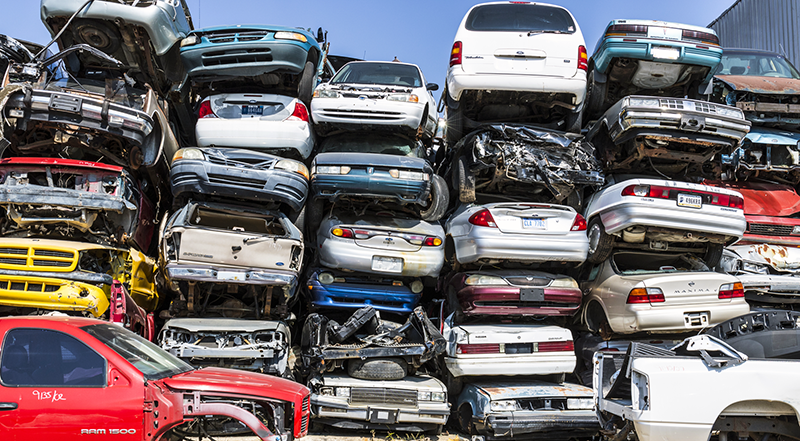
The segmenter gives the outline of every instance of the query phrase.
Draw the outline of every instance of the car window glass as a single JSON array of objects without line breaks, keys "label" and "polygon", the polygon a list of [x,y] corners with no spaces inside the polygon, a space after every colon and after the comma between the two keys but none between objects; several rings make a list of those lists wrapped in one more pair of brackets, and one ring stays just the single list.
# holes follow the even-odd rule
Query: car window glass
[{"label": "car window glass", "polygon": [[421,87],[422,81],[418,70],[415,66],[397,63],[352,63],[344,66],[334,77],[331,81],[332,84],[350,83],[361,84],[370,84],[391,85],[411,87]]},{"label": "car window glass", "polygon": [[600,271],[601,267],[601,265],[596,265],[592,267],[590,272],[587,278],[587,281],[594,281],[597,277]]},{"label": "car window glass", "polygon": [[774,77],[800,79],[800,74],[788,61],[781,57],[760,53],[748,53],[724,52],[721,62],[714,73],[720,75],[768,76]]},{"label": "car window glass", "polygon": [[241,213],[234,215],[207,208],[197,207],[189,219],[190,225],[235,231],[243,231],[255,233],[285,236],[286,233],[279,220],[272,216],[261,217],[251,216]]},{"label": "car window glass", "polygon": [[106,384],[106,360],[82,342],[71,336],[60,332],[42,329],[21,328],[12,330],[6,335],[0,359],[0,379],[5,386],[94,386],[101,387]]},{"label": "car window glass", "polygon": [[542,5],[520,4],[492,4],[477,7],[470,13],[465,25],[467,30],[476,31],[550,31],[568,33],[575,33],[575,24],[568,12],[561,8]]},{"label": "car window glass", "polygon": [[687,255],[683,254],[649,254],[645,255],[641,253],[617,253],[612,256],[613,262],[616,269],[617,273],[625,275],[644,274],[669,273],[709,270],[707,268],[703,269],[698,268],[698,262]]},{"label": "car window glass", "polygon": [[419,144],[407,138],[396,136],[388,136],[385,134],[348,134],[344,136],[332,136],[325,139],[320,147],[320,153],[333,152],[348,152],[371,153],[387,154],[405,156],[419,157],[425,153],[424,150],[419,148]]}]

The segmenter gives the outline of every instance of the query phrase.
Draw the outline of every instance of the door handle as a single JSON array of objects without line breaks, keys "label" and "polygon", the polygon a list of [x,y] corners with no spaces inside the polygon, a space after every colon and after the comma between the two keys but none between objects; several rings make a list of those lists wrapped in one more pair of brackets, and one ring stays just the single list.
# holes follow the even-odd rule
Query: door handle
[{"label": "door handle", "polygon": [[0,402],[0,411],[3,411],[14,410],[18,408],[18,403],[12,402]]}]

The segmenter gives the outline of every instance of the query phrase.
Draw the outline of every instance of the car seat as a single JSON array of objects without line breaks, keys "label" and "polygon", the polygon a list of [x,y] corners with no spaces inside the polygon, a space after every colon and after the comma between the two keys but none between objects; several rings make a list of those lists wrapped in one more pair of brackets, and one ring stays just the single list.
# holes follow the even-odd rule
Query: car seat
[{"label": "car seat", "polygon": [[2,364],[2,370],[0,374],[3,383],[9,385],[33,385],[34,383],[30,373],[31,371],[29,366],[28,353],[24,346],[17,344],[10,346],[3,351]]},{"label": "car seat", "polygon": [[730,74],[733,75],[741,75],[745,73],[746,69],[744,66],[732,66],[730,69]]}]

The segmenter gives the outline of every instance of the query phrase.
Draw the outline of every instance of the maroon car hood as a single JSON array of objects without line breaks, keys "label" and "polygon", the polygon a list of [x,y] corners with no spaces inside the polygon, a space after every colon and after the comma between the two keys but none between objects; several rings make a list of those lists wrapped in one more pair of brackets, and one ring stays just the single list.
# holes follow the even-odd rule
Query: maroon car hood
[{"label": "maroon car hood", "polygon": [[736,90],[743,90],[761,94],[800,94],[800,80],[795,79],[771,77],[759,76],[731,75],[718,75],[715,77],[724,82]]},{"label": "maroon car hood", "polygon": [[254,396],[263,396],[284,401],[297,402],[310,393],[306,387],[298,383],[274,376],[238,370],[222,368],[203,368],[161,380],[169,387],[179,390],[219,393],[227,393]]},{"label": "maroon car hood", "polygon": [[767,216],[786,217],[794,214],[800,212],[800,195],[797,194],[793,187],[787,185],[755,182],[742,182],[738,183],[717,181],[707,181],[706,184],[718,187],[728,188],[740,192],[744,199],[744,214],[754,216]]}]

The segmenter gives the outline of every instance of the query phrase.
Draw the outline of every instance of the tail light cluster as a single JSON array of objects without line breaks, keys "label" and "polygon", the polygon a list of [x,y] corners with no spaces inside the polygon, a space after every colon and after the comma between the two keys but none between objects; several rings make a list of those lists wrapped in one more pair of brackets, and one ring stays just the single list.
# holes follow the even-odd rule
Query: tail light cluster
[{"label": "tail light cluster", "polygon": [[587,228],[587,224],[585,218],[580,214],[576,214],[576,217],[571,227],[571,231],[585,231]]},{"label": "tail light cluster", "polygon": [[489,227],[496,228],[497,226],[490,211],[487,209],[482,209],[469,217],[468,222],[474,225],[479,226]]},{"label": "tail light cluster", "polygon": [[207,118],[217,118],[216,114],[213,111],[210,105],[210,100],[206,99],[207,100],[202,101],[198,110],[198,119]]},{"label": "tail light cluster", "polygon": [[[491,343],[485,344],[457,344],[456,351],[457,354],[490,354],[505,353],[505,344]],[[536,353],[547,352],[574,352],[574,341],[558,341],[556,342],[547,342],[531,343],[532,347],[532,352]]]},{"label": "tail light cluster", "polygon": [[703,191],[689,190],[684,190],[663,186],[641,185],[629,185],[622,190],[621,196],[629,196],[646,197],[664,199],[676,199],[678,193],[703,196],[704,203],[710,203],[711,205],[728,207],[743,210],[744,206],[744,201],[742,197]]},{"label": "tail light cluster", "polygon": [[648,32],[648,26],[643,25],[616,24],[607,28],[605,34],[607,36],[646,36]]},{"label": "tail light cluster", "polygon": [[[607,36],[620,36],[643,37],[648,35],[648,25],[616,24],[607,28],[605,34]],[[713,45],[719,45],[719,39],[714,33],[690,30],[682,30],[682,39],[693,42],[700,42]]]},{"label": "tail light cluster", "polygon": [[744,293],[743,284],[740,282],[736,282],[734,283],[721,285],[719,290],[718,297],[720,299],[726,299],[739,298],[744,297]]},{"label": "tail light cluster", "polygon": [[449,66],[453,66],[462,64],[462,42],[456,41],[453,45],[450,58]]},{"label": "tail light cluster", "polygon": [[302,121],[309,122],[309,114],[307,109],[305,105],[300,101],[296,101],[295,106],[293,113],[285,120],[290,121]]},{"label": "tail light cluster", "polygon": [[580,45],[578,49],[578,63],[577,67],[581,70],[588,71],[588,54],[584,45]]},{"label": "tail light cluster", "polygon": [[413,234],[392,232],[390,234],[385,231],[377,231],[361,229],[356,229],[336,227],[331,230],[331,234],[337,237],[360,239],[368,239],[376,235],[387,236],[394,238],[403,239],[414,245],[425,246],[439,246],[443,243],[441,238],[434,236],[417,235]]},{"label": "tail light cluster", "polygon": [[688,30],[682,30],[682,39],[687,40],[703,42],[708,44],[719,45],[719,40],[717,36],[711,33],[705,32],[696,31]]},{"label": "tail light cluster", "polygon": [[658,303],[665,302],[665,298],[661,289],[657,288],[633,288],[629,294],[626,303],[631,304]]}]

